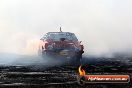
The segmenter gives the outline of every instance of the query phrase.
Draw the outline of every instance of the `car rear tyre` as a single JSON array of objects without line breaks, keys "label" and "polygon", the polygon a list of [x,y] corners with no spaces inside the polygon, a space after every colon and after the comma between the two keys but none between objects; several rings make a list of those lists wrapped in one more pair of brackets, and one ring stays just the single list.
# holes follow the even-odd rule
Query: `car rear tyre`
[{"label": "car rear tyre", "polygon": [[77,66],[81,64],[80,58],[76,57],[74,57],[72,63],[73,65]]}]

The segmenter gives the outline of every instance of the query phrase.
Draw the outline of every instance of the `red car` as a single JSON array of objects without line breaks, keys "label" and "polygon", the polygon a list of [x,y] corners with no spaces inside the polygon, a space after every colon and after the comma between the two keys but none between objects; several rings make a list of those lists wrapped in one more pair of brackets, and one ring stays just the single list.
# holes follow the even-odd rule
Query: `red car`
[{"label": "red car", "polygon": [[72,63],[74,62],[76,64],[80,63],[81,57],[82,59],[82,54],[84,53],[83,49],[84,49],[83,45],[81,45],[81,41],[78,41],[78,40],[74,33],[66,32],[62,32],[62,31],[60,32],[49,32],[44,35],[40,40],[39,48],[38,52],[40,56],[41,55],[44,57],[60,58],[69,59],[67,60],[72,61]]}]

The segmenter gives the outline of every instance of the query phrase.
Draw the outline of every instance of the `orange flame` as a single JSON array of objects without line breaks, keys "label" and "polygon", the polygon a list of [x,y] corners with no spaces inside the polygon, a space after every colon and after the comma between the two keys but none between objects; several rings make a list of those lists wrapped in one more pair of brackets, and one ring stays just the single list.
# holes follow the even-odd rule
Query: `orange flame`
[{"label": "orange flame", "polygon": [[82,67],[80,64],[78,71],[79,69],[79,72],[80,76],[84,76],[86,74],[84,70],[80,67]]}]

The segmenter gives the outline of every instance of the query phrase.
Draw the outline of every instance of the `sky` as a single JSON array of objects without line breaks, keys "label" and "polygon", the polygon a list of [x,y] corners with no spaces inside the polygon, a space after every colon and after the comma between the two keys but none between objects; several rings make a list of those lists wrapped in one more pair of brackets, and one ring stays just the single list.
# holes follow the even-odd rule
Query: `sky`
[{"label": "sky", "polygon": [[87,55],[102,56],[102,55],[106,56],[110,56],[114,54],[115,53],[130,53],[131,55],[132,49],[132,9],[132,1],[130,0],[0,0],[0,52],[16,53],[21,54],[36,54],[37,52],[39,40],[45,33],[55,31],[59,31],[59,27],[61,26],[63,31],[66,31],[75,33],[79,40],[84,44],[85,50],[85,54]]}]

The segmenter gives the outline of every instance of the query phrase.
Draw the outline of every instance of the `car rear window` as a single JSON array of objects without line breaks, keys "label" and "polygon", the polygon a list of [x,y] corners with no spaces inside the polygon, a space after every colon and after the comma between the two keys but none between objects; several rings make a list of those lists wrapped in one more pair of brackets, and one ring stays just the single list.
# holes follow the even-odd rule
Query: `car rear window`
[{"label": "car rear window", "polygon": [[59,33],[61,32],[57,33],[51,33],[47,34],[47,38],[50,39],[54,39],[52,40],[58,41],[62,38],[65,38],[67,40],[77,40],[77,39],[74,33],[68,33],[70,32],[66,33],[68,32],[64,33],[66,32]]}]

